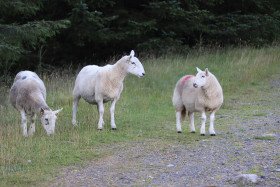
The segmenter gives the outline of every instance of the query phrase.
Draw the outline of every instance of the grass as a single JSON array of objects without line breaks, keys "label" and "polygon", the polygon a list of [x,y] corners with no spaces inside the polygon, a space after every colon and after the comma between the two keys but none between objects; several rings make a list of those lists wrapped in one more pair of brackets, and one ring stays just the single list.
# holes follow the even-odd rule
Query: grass
[{"label": "grass", "polygon": [[[9,88],[4,86],[0,88],[1,93],[0,102],[0,186],[21,185],[25,186],[38,185],[48,181],[50,177],[56,177],[56,170],[71,165],[84,163],[92,159],[108,155],[112,150],[103,149],[108,146],[125,142],[135,142],[153,139],[159,140],[163,143],[174,142],[185,144],[211,138],[222,138],[221,136],[213,137],[208,136],[202,137],[198,133],[194,134],[189,133],[188,126],[184,122],[182,134],[176,134],[175,115],[171,100],[175,84],[180,77],[187,74],[196,74],[195,66],[203,69],[207,68],[214,73],[223,87],[224,95],[224,104],[217,115],[222,116],[233,113],[242,114],[251,118],[266,115],[262,111],[263,107],[273,108],[273,104],[266,106],[258,105],[258,101],[267,87],[263,83],[273,75],[279,72],[280,47],[268,47],[259,49],[246,48],[209,51],[202,54],[190,54],[186,56],[180,56],[174,55],[157,58],[140,59],[145,67],[146,75],[143,80],[131,75],[127,77],[124,83],[124,89],[120,99],[116,105],[115,117],[118,130],[113,132],[110,127],[110,121],[109,104],[105,104],[105,112],[104,116],[105,126],[102,132],[97,130],[98,114],[95,106],[89,105],[81,99],[77,115],[78,128],[71,125],[72,111],[72,92],[75,76],[67,72],[41,76],[47,87],[47,103],[54,110],[62,107],[64,108],[57,120],[56,136],[47,136],[38,119],[36,123],[36,131],[33,137],[24,138],[21,132],[19,112],[14,109],[8,102],[8,96]],[[227,124],[229,120],[234,123],[235,118],[230,116],[225,118],[216,119],[216,131],[231,128]],[[233,103],[254,103],[252,107],[239,107]],[[200,115],[196,114],[195,120],[197,131],[199,131]]]},{"label": "grass", "polygon": [[273,141],[276,139],[272,136],[254,136],[254,139],[259,140],[266,140]]},{"label": "grass", "polygon": [[259,166],[257,166],[253,168],[246,173],[252,174],[256,174],[260,176],[264,173],[261,171],[261,167]]}]

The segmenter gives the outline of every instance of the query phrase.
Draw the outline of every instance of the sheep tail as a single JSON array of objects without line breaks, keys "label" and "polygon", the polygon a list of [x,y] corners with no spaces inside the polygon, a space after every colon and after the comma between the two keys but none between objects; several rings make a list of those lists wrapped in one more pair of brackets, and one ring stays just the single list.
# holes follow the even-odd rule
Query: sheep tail
[{"label": "sheep tail", "polygon": [[184,121],[186,116],[186,109],[185,106],[181,112],[181,120]]}]

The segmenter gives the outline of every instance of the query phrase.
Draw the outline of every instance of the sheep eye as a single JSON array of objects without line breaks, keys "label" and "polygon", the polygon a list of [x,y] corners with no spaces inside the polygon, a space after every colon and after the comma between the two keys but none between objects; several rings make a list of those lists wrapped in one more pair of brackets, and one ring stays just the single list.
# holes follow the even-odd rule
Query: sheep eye
[{"label": "sheep eye", "polygon": [[45,123],[46,121],[45,125],[49,125],[49,121],[46,117],[45,119]]},{"label": "sheep eye", "polygon": [[202,78],[205,78],[205,76],[202,76]]},{"label": "sheep eye", "polygon": [[134,65],[135,65],[135,62],[130,62]]}]

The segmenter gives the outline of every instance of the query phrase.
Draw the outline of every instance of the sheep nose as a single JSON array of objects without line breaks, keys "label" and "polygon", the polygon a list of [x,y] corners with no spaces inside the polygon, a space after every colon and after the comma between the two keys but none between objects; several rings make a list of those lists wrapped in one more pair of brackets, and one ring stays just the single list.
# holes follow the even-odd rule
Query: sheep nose
[{"label": "sheep nose", "polygon": [[195,83],[194,82],[193,87],[197,88],[199,86]]},{"label": "sheep nose", "polygon": [[146,75],[144,74],[146,73],[142,73],[142,76]]}]

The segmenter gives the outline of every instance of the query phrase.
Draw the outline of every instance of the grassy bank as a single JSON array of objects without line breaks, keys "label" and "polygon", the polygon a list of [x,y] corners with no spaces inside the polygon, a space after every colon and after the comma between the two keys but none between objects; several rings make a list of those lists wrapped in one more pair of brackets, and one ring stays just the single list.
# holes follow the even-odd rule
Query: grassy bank
[{"label": "grassy bank", "polygon": [[[225,101],[218,115],[226,115],[233,109],[230,102],[234,100],[251,102],[258,99],[261,93],[258,89],[264,82],[275,74],[280,72],[280,47],[270,47],[259,49],[246,48],[240,49],[217,50],[200,54],[191,54],[184,57],[175,55],[158,58],[150,58],[146,60],[141,60],[147,75],[141,79],[131,75],[127,77],[124,83],[124,89],[120,99],[116,105],[115,117],[118,131],[111,131],[110,123],[109,104],[106,104],[104,117],[105,125],[102,132],[97,130],[98,116],[96,107],[88,104],[81,100],[77,115],[78,128],[71,125],[72,113],[72,93],[75,77],[66,73],[62,76],[54,74],[41,76],[47,87],[47,103],[53,109],[64,108],[57,121],[56,136],[47,136],[39,121],[36,121],[36,131],[33,137],[24,138],[21,133],[20,118],[19,112],[14,109],[8,102],[8,88],[2,86],[1,91],[0,122],[0,185],[35,185],[45,181],[51,176],[56,176],[55,170],[68,165],[83,163],[91,159],[104,156],[111,151],[98,151],[99,146],[103,148],[111,144],[119,144],[123,142],[132,142],[153,139],[159,139],[163,142],[174,141],[185,143],[190,143],[195,140],[201,140],[210,136],[202,137],[198,134],[188,134],[187,124],[183,124],[183,135],[177,135],[175,127],[175,115],[171,100],[175,84],[180,77],[187,74],[196,74],[195,66],[203,70],[207,67],[219,80],[223,88]],[[226,128],[226,119],[217,120],[216,133],[219,138],[219,128]],[[201,128],[198,113],[195,120],[196,128]]]}]

